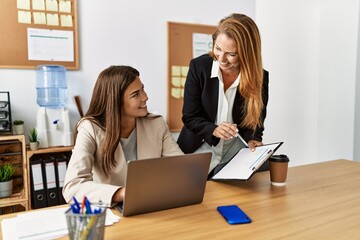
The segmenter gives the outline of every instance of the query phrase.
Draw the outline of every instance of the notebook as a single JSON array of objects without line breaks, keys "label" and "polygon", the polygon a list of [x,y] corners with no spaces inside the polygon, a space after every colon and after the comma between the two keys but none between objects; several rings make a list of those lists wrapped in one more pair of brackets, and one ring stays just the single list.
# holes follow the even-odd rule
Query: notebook
[{"label": "notebook", "polygon": [[118,204],[114,207],[121,212],[123,216],[129,216],[184,206],[201,203],[203,200],[208,173],[211,157],[211,153],[198,153],[194,154],[188,154],[177,156],[162,157],[150,159],[128,161],[128,166],[124,204]]}]

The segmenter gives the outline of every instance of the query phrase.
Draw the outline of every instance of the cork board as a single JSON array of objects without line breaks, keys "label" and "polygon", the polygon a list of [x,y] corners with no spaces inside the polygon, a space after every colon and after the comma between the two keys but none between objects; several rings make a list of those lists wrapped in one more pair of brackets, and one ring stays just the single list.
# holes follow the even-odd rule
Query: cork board
[{"label": "cork board", "polygon": [[168,92],[167,97],[168,103],[167,122],[171,131],[176,132],[180,131],[183,125],[181,118],[182,114],[183,100],[184,86],[188,70],[189,63],[191,59],[204,53],[207,53],[212,47],[211,35],[216,31],[216,26],[196,24],[182,23],[168,22]]},{"label": "cork board", "polygon": [[0,68],[17,68],[34,69],[37,65],[48,64],[62,65],[71,70],[79,69],[78,36],[77,0],[0,0]]}]

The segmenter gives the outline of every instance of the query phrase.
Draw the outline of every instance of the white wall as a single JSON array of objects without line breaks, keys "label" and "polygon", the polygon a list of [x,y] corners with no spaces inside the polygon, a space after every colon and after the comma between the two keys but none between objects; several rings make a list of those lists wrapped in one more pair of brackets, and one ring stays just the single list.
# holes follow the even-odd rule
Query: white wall
[{"label": "white wall", "polygon": [[[359,23],[358,30],[358,39],[357,58],[357,73],[356,78],[358,81],[357,80],[356,84],[355,109],[355,126],[354,133],[355,131],[354,142],[354,160],[359,161],[360,161],[360,80],[359,82],[360,76],[360,63],[359,65],[360,57],[360,40],[359,42],[360,36],[360,25]],[[360,12],[360,8],[359,6],[359,10]]]},{"label": "white wall", "polygon": [[[72,126],[76,123],[79,118],[75,105],[72,99],[73,95],[81,95],[84,111],[86,111],[91,97],[93,86],[100,71],[112,64],[131,65],[139,70],[150,99],[148,103],[149,109],[161,113],[166,117],[167,109],[167,21],[216,25],[221,18],[233,12],[242,12],[252,17],[255,15],[255,3],[251,0],[229,0],[221,3],[215,0],[191,0],[173,1],[163,0],[145,1],[135,0],[131,1],[117,0],[95,1],[89,0],[85,1],[78,1],[80,62],[80,71],[67,71],[69,101],[66,107],[70,110]],[[10,91],[13,119],[24,119],[26,131],[36,124],[36,113],[37,109],[35,84],[36,80],[34,70],[0,69],[0,91]]]},{"label": "white wall", "polygon": [[[84,111],[86,111],[91,95],[93,86],[100,71],[111,64],[124,64],[131,65],[139,69],[149,97],[149,108],[166,116],[167,56],[167,21],[196,23],[216,25],[219,19],[233,12],[241,12],[255,18],[262,34],[264,67],[270,71],[270,97],[264,135],[265,142],[284,140],[284,144],[278,152],[290,155],[292,165],[297,165],[339,158],[353,159],[354,146],[354,125],[356,58],[358,44],[359,0],[256,0],[230,0],[221,2],[213,0],[199,0],[167,1],[163,0],[145,1],[125,1],[121,0],[91,1],[79,1],[80,70],[67,72],[69,101],[67,107],[71,113],[71,119],[73,126],[79,118],[72,96],[79,94],[82,98]],[[35,125],[37,107],[36,103],[35,70],[0,69],[0,91],[11,91],[13,119],[20,118],[25,120],[27,129]]]},{"label": "white wall", "polygon": [[284,140],[285,144],[281,147],[281,151],[289,155],[292,165],[297,165],[340,158],[353,159],[354,141],[354,126],[355,92],[358,37],[359,11],[359,1],[325,0],[305,0],[301,1],[293,0],[257,0],[256,7],[256,19],[262,33],[264,66],[270,71],[270,92],[269,115],[266,121],[266,127],[265,140]]}]

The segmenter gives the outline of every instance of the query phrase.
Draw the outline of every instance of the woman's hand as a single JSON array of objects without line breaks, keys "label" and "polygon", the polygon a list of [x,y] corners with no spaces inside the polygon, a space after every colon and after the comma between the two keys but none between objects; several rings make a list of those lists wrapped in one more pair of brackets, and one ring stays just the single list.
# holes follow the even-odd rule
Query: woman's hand
[{"label": "woman's hand", "polygon": [[118,203],[123,201],[124,200],[125,192],[125,187],[121,187],[123,188],[119,188],[114,194],[112,198],[112,202],[114,203]]},{"label": "woman's hand", "polygon": [[255,148],[258,146],[262,146],[263,144],[264,143],[254,140],[250,140],[248,143],[248,147],[249,147],[251,151],[255,151]]},{"label": "woman's hand", "polygon": [[226,122],[222,122],[213,132],[213,136],[217,137],[221,139],[228,140],[236,136],[237,132],[238,132],[237,125],[235,124]]}]

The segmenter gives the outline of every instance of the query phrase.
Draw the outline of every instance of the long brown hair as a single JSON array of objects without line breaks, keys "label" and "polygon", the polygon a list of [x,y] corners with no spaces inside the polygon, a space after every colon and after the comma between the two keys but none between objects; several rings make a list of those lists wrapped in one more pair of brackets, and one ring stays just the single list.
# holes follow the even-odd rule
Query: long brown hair
[{"label": "long brown hair", "polygon": [[114,154],[121,138],[121,110],[123,103],[124,92],[133,81],[139,76],[139,71],[129,66],[110,66],[101,72],[98,77],[93,92],[88,111],[86,113],[83,119],[87,119],[98,125],[100,127],[105,130],[105,136],[102,143],[101,149],[103,156],[101,165],[105,174],[108,175],[113,167],[117,164],[114,158]]},{"label": "long brown hair", "polygon": [[[264,107],[262,99],[263,72],[261,52],[261,42],[259,30],[254,21],[249,17],[243,14],[234,13],[220,20],[217,30],[213,35],[213,49],[215,46],[215,40],[219,34],[224,34],[229,38],[234,40],[236,44],[239,58],[239,65],[241,76],[241,80],[238,89],[240,93],[245,99],[245,108],[246,114],[240,126],[255,129],[260,126],[262,126],[261,115],[262,110]],[[217,60],[215,56],[211,53],[212,57]]]}]

